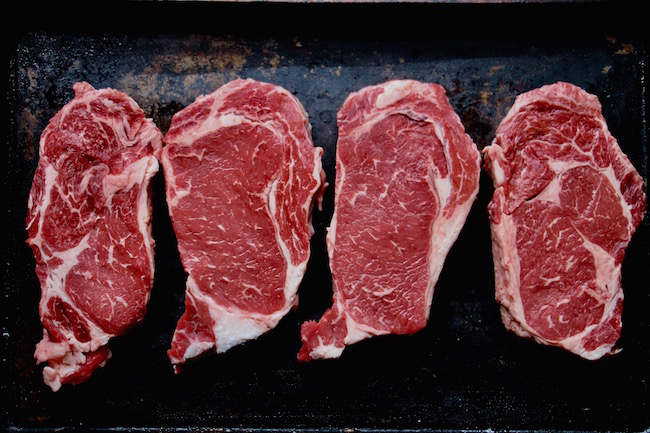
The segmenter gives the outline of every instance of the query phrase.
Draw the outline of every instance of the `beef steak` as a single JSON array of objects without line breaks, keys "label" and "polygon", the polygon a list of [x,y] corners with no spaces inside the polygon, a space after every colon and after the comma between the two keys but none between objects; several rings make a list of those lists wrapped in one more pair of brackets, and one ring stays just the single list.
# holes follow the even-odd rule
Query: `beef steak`
[{"label": "beef steak", "polygon": [[339,132],[336,157],[335,209],[327,236],[327,245],[333,279],[333,304],[318,321],[304,322],[301,331],[302,347],[298,355],[299,361],[339,357],[346,346],[376,335],[389,334],[412,334],[423,328],[427,323],[435,285],[449,250],[459,234],[478,192],[480,168],[480,154],[449,103],[442,86],[409,80],[396,80],[365,88],[348,96],[338,114]]},{"label": "beef steak", "polygon": [[169,211],[177,238],[182,263],[187,273],[185,311],[178,322],[168,354],[177,374],[187,360],[210,350],[220,353],[261,335],[275,326],[297,302],[297,290],[305,271],[310,252],[310,239],[313,233],[311,218],[314,203],[322,197],[324,174],[321,164],[322,148],[314,147],[307,114],[298,100],[284,88],[250,79],[237,79],[204,96],[174,115],[161,157],[165,178]]},{"label": "beef steak", "polygon": [[63,383],[82,383],[99,367],[104,365],[111,355],[108,345],[110,339],[123,333],[143,319],[154,276],[154,241],[151,234],[150,180],[158,172],[159,166],[155,154],[162,146],[161,133],[130,96],[112,89],[95,90],[90,84],[84,82],[73,85],[75,97],[52,118],[42,134],[39,146],[39,160],[29,197],[27,222],[28,242],[33,251],[42,293],[39,308],[41,320],[44,328],[42,341],[36,345],[35,357],[39,363],[48,362],[43,372],[45,381],[55,392]]},{"label": "beef steak", "polygon": [[642,179],[609,131],[597,97],[572,84],[559,82],[521,94],[499,126],[493,143],[484,149],[486,168],[492,177],[495,189],[489,208],[496,282],[496,294],[505,327],[516,334],[550,346],[557,346],[591,360],[620,351],[615,345],[620,336],[623,295],[621,284],[621,266],[627,245],[644,215],[645,201]]}]

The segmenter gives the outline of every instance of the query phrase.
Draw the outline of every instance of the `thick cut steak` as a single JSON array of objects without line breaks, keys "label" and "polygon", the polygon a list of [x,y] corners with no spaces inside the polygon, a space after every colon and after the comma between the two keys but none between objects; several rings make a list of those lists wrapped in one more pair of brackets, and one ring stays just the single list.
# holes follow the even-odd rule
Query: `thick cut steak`
[{"label": "thick cut steak", "polygon": [[174,115],[169,131],[164,138],[165,145],[161,158],[165,175],[168,205],[183,265],[187,273],[185,311],[178,322],[168,354],[177,374],[186,361],[209,350],[221,353],[241,343],[256,338],[274,327],[297,302],[297,290],[305,271],[310,252],[310,239],[313,233],[311,218],[314,203],[322,197],[324,174],[321,164],[322,149],[314,146],[307,114],[298,100],[284,88],[250,79],[237,79],[196,101]]},{"label": "thick cut steak", "polygon": [[83,382],[99,367],[103,366],[110,357],[109,340],[124,333],[144,317],[154,274],[154,241],[151,234],[150,180],[158,172],[159,166],[155,155],[162,145],[162,134],[131,97],[112,89],[95,90],[89,83],[78,83],[73,86],[75,97],[56,114],[42,133],[39,146],[39,160],[29,197],[27,222],[28,242],[33,251],[42,293],[39,309],[44,331],[43,339],[36,347],[35,356],[39,363],[48,362],[43,372],[45,381],[55,392],[62,384]]},{"label": "thick cut steak", "polygon": [[339,357],[346,346],[376,335],[389,334],[412,334],[426,326],[435,285],[449,250],[459,234],[478,192],[480,168],[480,154],[449,103],[442,86],[407,80],[396,80],[365,88],[348,96],[338,114],[339,131],[336,156],[335,208],[327,236],[327,245],[333,279],[333,304],[318,321],[308,321],[302,325],[301,334],[303,345],[298,355],[299,360]]},{"label": "thick cut steak", "polygon": [[615,346],[620,335],[623,298],[621,283],[621,267],[626,247],[645,213],[645,198],[642,179],[609,132],[598,98],[571,84],[560,82],[519,95],[511,109],[499,126],[493,144],[484,149],[485,165],[493,180],[495,190],[489,206],[496,284],[496,294],[505,327],[516,334],[547,345],[560,347],[588,359],[596,359],[621,350]]}]

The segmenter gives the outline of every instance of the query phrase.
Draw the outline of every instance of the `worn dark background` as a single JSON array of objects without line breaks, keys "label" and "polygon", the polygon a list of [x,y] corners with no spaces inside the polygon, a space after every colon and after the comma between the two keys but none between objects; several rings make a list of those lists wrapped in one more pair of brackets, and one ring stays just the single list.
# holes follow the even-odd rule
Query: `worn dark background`
[{"label": "worn dark background", "polygon": [[[647,431],[650,427],[648,378],[650,370],[649,218],[644,221],[629,246],[623,267],[625,305],[620,355],[593,362],[519,338],[503,330],[494,296],[494,282],[486,206],[492,193],[491,181],[483,173],[480,192],[461,235],[450,252],[437,285],[428,328],[413,336],[393,336],[371,339],[347,348],[341,359],[298,365],[299,325],[307,319],[316,318],[329,306],[332,291],[323,236],[332,213],[337,110],[349,92],[393,78],[412,78],[444,85],[451,103],[480,149],[489,144],[499,123],[519,93],[563,79],[599,96],[609,127],[647,183],[648,174],[647,77],[647,24],[635,2],[410,3],[102,2],[24,2],[8,18],[19,29],[4,36],[8,115],[3,128],[5,143],[3,187],[6,221],[2,260],[1,428],[13,431],[76,430],[115,430],[348,431],[504,431]],[[174,112],[235,77],[250,77],[284,86],[300,99],[310,116],[315,144],[324,148],[324,164],[329,184],[322,212],[315,212],[312,257],[299,292],[301,304],[268,334],[219,356],[210,356],[196,362],[181,375],[175,377],[166,356],[175,324],[183,309],[184,277],[166,207],[162,172],[154,180],[154,234],[156,241],[156,276],[148,313],[141,325],[112,343],[113,358],[86,383],[51,393],[31,355],[42,334],[37,310],[40,291],[24,227],[28,194],[38,157],[38,138],[50,118],[73,96],[72,84],[83,79],[97,88],[112,87],[129,93],[165,133]]]}]

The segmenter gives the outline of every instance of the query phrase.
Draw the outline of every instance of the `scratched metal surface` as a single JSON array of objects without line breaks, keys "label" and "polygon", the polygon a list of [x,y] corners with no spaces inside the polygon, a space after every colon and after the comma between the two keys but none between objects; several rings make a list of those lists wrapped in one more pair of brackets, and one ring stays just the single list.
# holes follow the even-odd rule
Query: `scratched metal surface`
[{"label": "scratched metal surface", "polygon": [[[5,203],[8,225],[3,253],[2,354],[2,428],[18,431],[69,430],[141,430],[403,431],[519,430],[538,431],[643,431],[650,427],[648,376],[650,371],[649,222],[646,218],[629,246],[623,268],[625,304],[621,354],[594,363],[508,334],[501,324],[495,297],[486,205],[492,193],[490,180],[483,173],[480,192],[459,238],[449,254],[438,283],[428,326],[417,335],[374,338],[348,348],[338,361],[297,364],[300,322],[317,317],[329,306],[331,291],[324,236],[332,212],[337,109],[350,92],[391,78],[410,78],[440,83],[479,148],[486,146],[518,93],[559,80],[570,81],[599,96],[611,131],[647,181],[646,52],[642,33],[622,22],[611,3],[513,6],[504,9],[475,5],[374,5],[370,7],[335,5],[135,3],[89,22],[81,10],[40,5],[27,13],[39,18],[10,40],[6,137]],[[156,240],[156,275],[148,312],[142,324],[112,343],[113,358],[86,383],[51,393],[31,355],[42,333],[38,316],[39,289],[31,254],[25,243],[24,219],[31,179],[38,160],[38,137],[50,118],[72,97],[72,83],[85,79],[97,88],[110,86],[129,93],[165,133],[174,112],[235,77],[250,77],[283,85],[300,99],[310,116],[315,144],[324,148],[324,164],[329,184],[322,211],[315,212],[311,262],[299,291],[300,303],[272,332],[226,353],[197,361],[181,375],[175,377],[166,357],[174,326],[183,309],[184,277],[165,203],[162,172],[154,180],[154,236]],[[567,29],[586,13],[595,26],[578,32]],[[553,33],[526,23],[530,16],[555,25]],[[373,25],[363,30],[357,24],[371,16]],[[256,18],[265,18],[259,26],[249,25]]]}]

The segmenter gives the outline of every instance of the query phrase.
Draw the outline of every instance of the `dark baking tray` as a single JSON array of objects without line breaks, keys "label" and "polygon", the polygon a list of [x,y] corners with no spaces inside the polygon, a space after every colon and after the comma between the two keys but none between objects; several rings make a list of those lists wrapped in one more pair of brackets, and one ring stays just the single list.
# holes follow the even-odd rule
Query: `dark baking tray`
[{"label": "dark baking tray", "polygon": [[[513,336],[503,329],[495,299],[487,208],[493,187],[484,173],[480,191],[463,231],[449,254],[438,283],[428,326],[417,335],[374,338],[348,348],[339,360],[297,364],[300,322],[317,317],[330,305],[331,285],[323,236],[332,213],[337,110],[349,92],[392,78],[413,78],[442,84],[469,133],[481,149],[491,142],[497,125],[519,93],[556,80],[570,81],[599,96],[611,130],[644,178],[648,178],[646,25],[642,13],[627,2],[556,2],[499,4],[439,3],[291,3],[145,2],[33,3],[21,3],[12,17],[21,31],[5,36],[9,111],[5,125],[5,206],[8,219],[3,250],[2,323],[2,428],[12,431],[74,430],[79,431],[443,431],[647,431],[650,426],[648,378],[650,370],[649,217],[643,222],[628,248],[623,267],[625,305],[620,355],[593,362]],[[301,304],[268,334],[224,354],[198,360],[180,376],[174,376],[166,355],[176,321],[183,309],[184,277],[165,203],[162,172],[154,180],[154,234],[156,241],[156,275],[148,312],[142,324],[112,343],[113,358],[86,383],[51,393],[31,355],[42,334],[37,309],[40,292],[24,228],[28,192],[36,165],[39,135],[49,120],[72,96],[72,83],[83,79],[98,87],[114,87],[129,93],[165,132],[174,112],[235,77],[251,77],[283,85],[300,99],[310,114],[315,144],[325,149],[324,164],[329,184],[322,210],[314,215],[313,255],[299,291]]]}]

